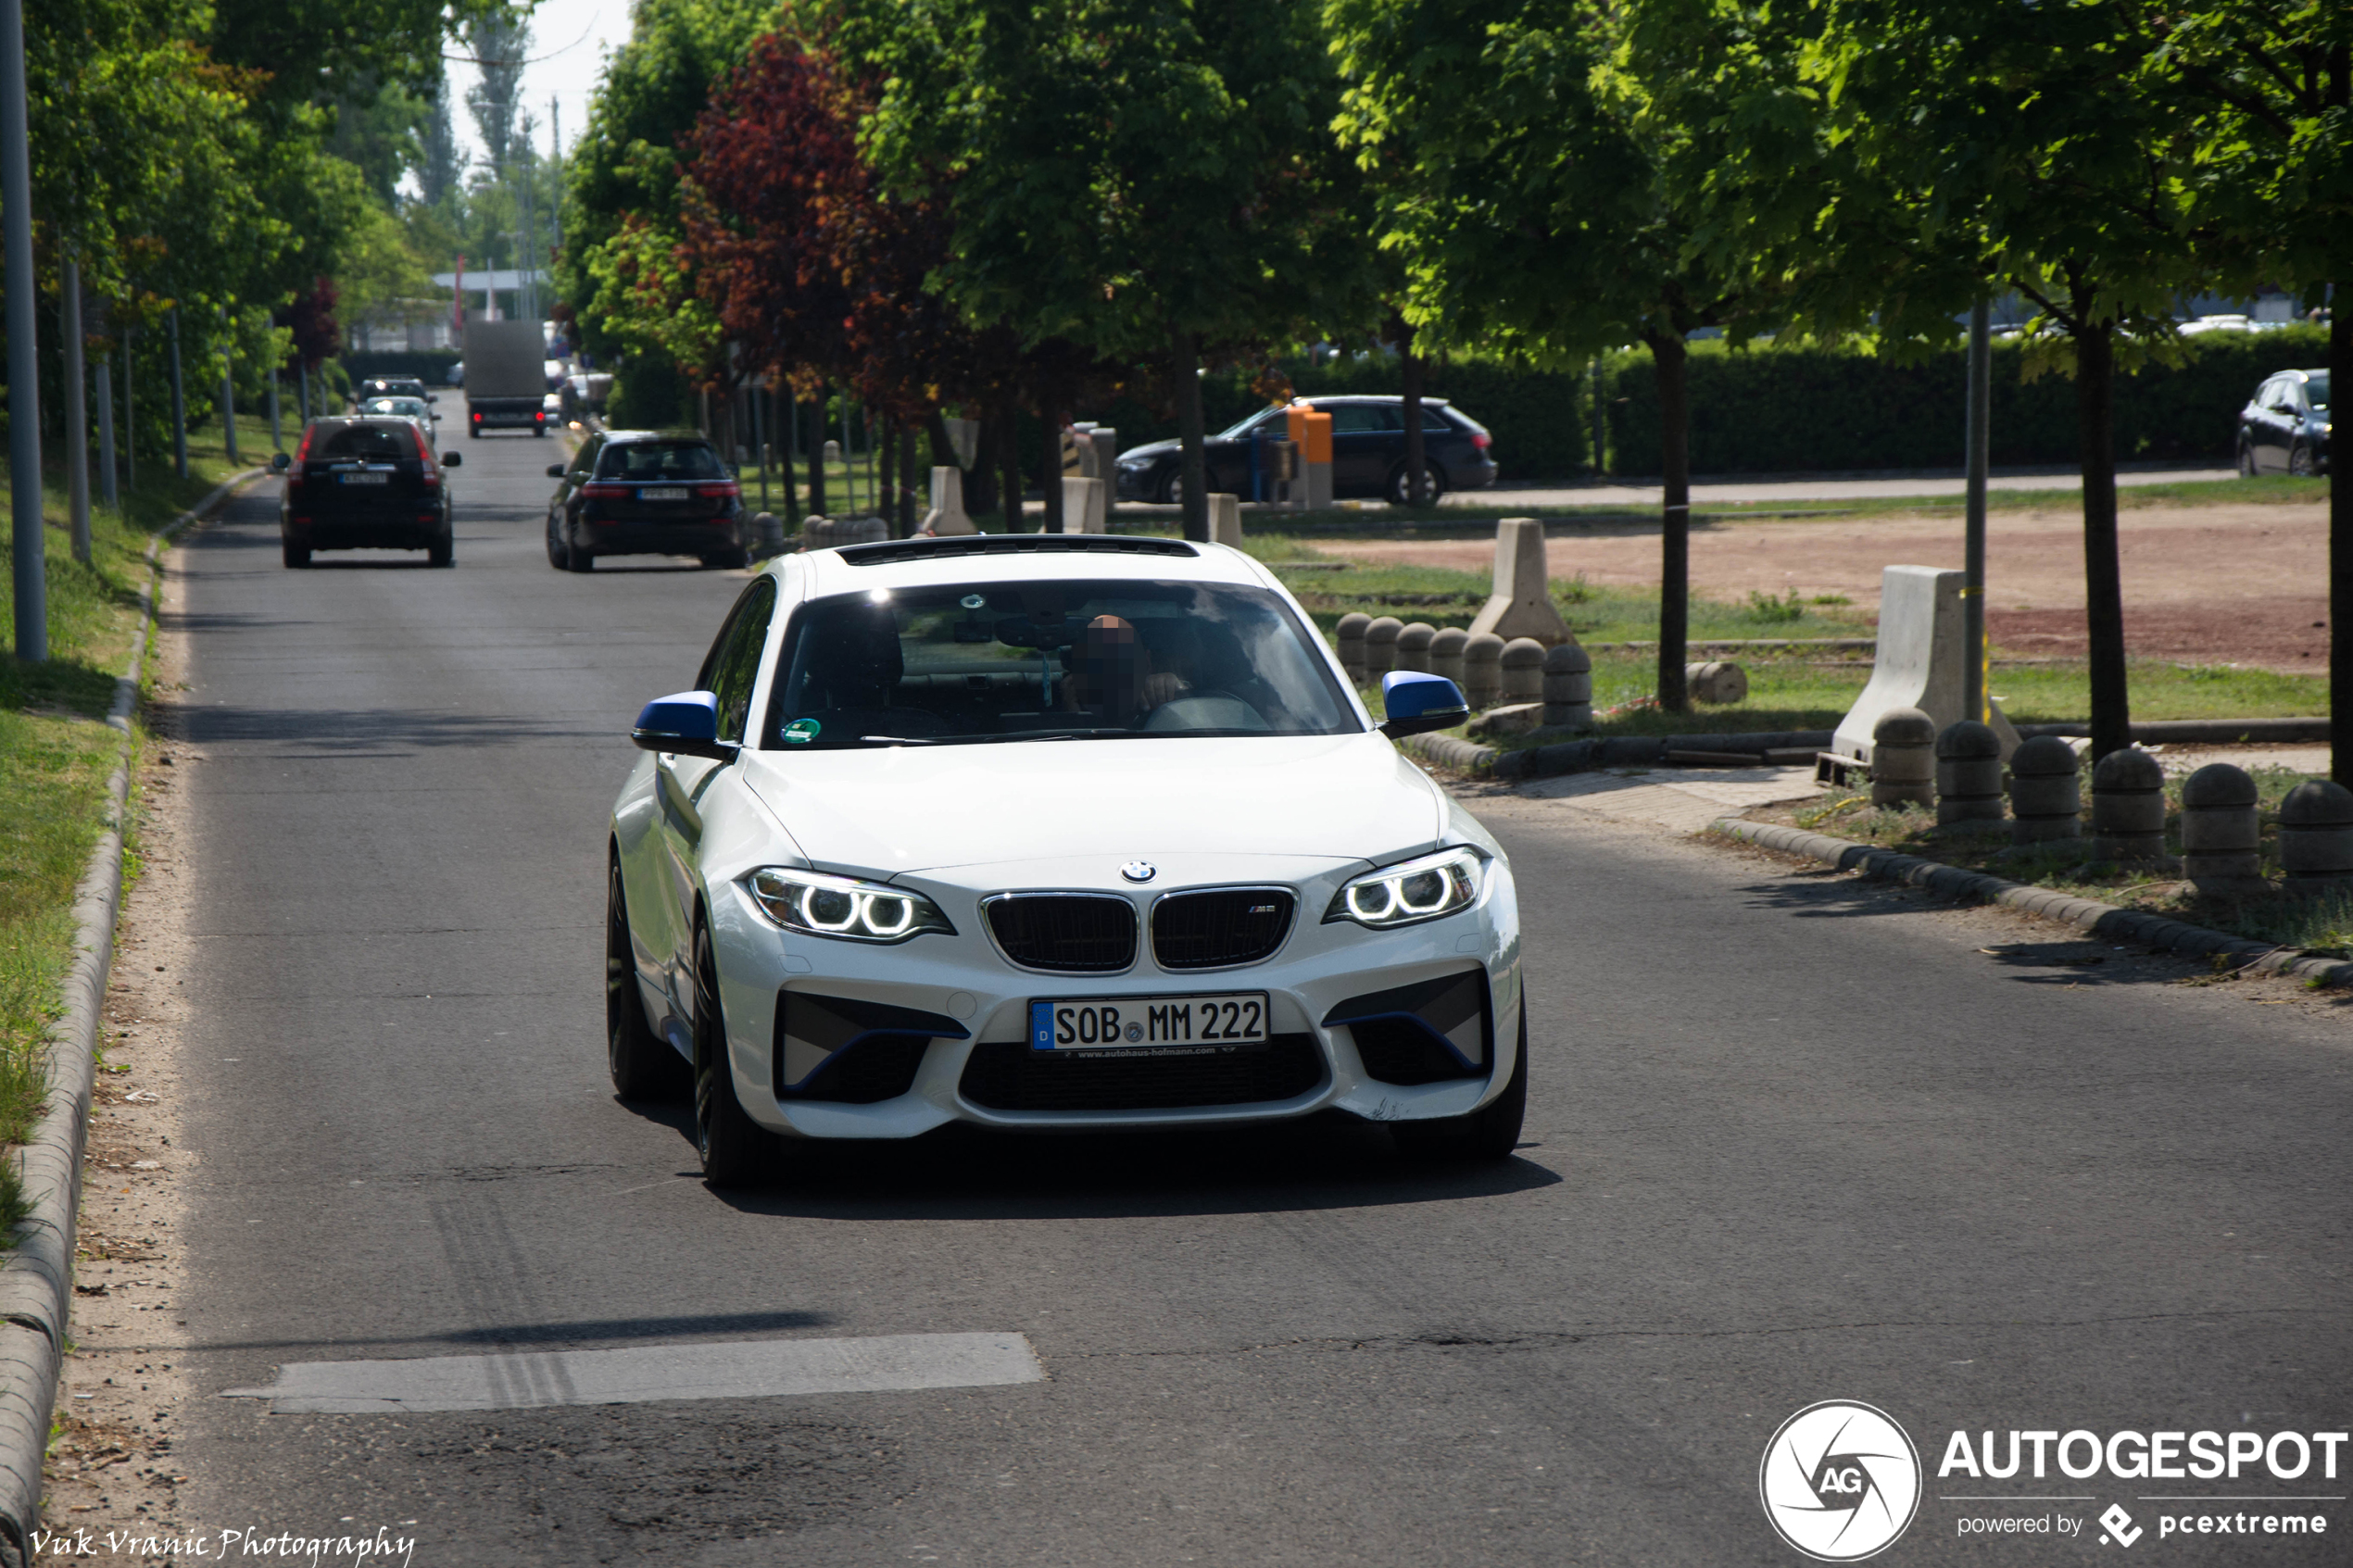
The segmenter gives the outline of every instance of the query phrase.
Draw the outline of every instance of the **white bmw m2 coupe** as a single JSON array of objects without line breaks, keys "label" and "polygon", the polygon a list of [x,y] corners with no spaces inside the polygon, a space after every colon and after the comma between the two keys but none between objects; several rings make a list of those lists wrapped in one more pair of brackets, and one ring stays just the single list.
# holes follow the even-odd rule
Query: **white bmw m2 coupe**
[{"label": "white bmw m2 coupe", "polygon": [[788,555],[770,564],[734,605],[691,690],[649,703],[632,735],[641,757],[610,820],[607,973],[610,1072],[623,1098],[692,1090],[701,1164],[719,1185],[773,1180],[810,1140],[908,1138],[956,1121],[1012,1132],[1263,1124],[1333,1110],[1390,1125],[1401,1141],[1466,1158],[1505,1158],[1520,1133],[1528,1077],[1518,922],[1510,869],[1495,840],[1393,746],[1390,737],[1460,722],[1461,693],[1434,674],[1391,673],[1376,723],[1295,599],[1254,559],[1225,546],[1112,535],[1019,535],[909,540]]}]

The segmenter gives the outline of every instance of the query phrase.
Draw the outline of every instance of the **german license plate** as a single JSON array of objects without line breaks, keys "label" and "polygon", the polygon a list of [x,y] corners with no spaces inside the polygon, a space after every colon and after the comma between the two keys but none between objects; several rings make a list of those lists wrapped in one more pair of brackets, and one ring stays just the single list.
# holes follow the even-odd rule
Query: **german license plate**
[{"label": "german license plate", "polygon": [[683,501],[688,498],[687,489],[681,487],[650,487],[641,490],[640,495],[642,500],[649,502],[671,501]]},{"label": "german license plate", "polygon": [[390,475],[379,472],[354,472],[338,475],[340,483],[351,485],[388,485]]},{"label": "german license plate", "polygon": [[1238,994],[1044,1000],[1030,1003],[1030,1045],[1039,1050],[1087,1052],[1203,1053],[1265,1045],[1268,1039],[1267,993]]}]

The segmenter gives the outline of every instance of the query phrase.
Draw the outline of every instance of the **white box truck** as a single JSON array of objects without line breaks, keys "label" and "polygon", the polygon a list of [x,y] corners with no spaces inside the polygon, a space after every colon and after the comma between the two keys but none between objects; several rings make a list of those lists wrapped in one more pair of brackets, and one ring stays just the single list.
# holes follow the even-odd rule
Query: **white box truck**
[{"label": "white box truck", "polygon": [[527,320],[469,321],[465,330],[463,386],[468,408],[468,433],[470,439],[490,430],[527,430],[535,436],[545,435],[548,418],[545,407],[547,388],[545,340],[539,323]]}]

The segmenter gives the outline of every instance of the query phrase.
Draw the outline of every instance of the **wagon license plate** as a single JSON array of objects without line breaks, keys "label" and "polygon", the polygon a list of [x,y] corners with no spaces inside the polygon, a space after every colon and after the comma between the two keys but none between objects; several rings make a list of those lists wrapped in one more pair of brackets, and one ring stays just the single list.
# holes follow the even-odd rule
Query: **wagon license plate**
[{"label": "wagon license plate", "polygon": [[338,475],[339,483],[347,485],[388,485],[390,475],[379,472],[353,472]]},{"label": "wagon license plate", "polygon": [[1066,1052],[1114,1051],[1152,1054],[1204,1054],[1265,1046],[1269,1038],[1266,992],[1191,996],[1041,1000],[1030,1003],[1030,1043],[1035,1049]]},{"label": "wagon license plate", "polygon": [[673,501],[683,501],[688,498],[687,489],[681,487],[650,487],[641,490],[640,495],[642,500],[649,502]]}]

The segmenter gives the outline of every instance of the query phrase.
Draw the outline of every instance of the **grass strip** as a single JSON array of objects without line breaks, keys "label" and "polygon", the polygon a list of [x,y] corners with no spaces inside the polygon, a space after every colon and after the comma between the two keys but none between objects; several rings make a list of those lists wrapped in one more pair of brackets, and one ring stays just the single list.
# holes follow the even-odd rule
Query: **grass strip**
[{"label": "grass strip", "polygon": [[[172,477],[168,462],[145,462],[139,487],[124,492],[118,510],[93,506],[91,562],[72,559],[63,471],[44,472],[49,659],[31,665],[15,659],[14,582],[9,560],[0,558],[0,1146],[19,1147],[31,1136],[48,1089],[43,1062],[74,947],[74,897],[106,820],[107,784],[121,742],[103,721],[141,627],[139,608],[148,540],[230,474],[270,451],[266,421],[239,421],[245,464],[230,465],[216,426],[209,441],[192,432],[189,479]],[[31,1207],[16,1161],[0,1160],[0,1229],[12,1229]],[[125,890],[136,872],[135,811],[126,826]],[[133,715],[132,745],[144,739]]]}]

